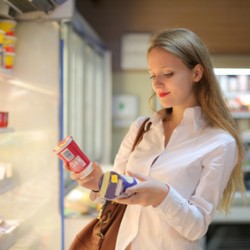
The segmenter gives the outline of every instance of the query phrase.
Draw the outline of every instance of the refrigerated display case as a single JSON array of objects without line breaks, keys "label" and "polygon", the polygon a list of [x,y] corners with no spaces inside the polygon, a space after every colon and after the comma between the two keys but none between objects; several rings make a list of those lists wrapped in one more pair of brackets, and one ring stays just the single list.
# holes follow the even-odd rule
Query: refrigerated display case
[{"label": "refrigerated display case", "polygon": [[246,152],[243,164],[243,170],[245,174],[245,184],[247,191],[245,201],[237,192],[232,207],[231,212],[228,216],[218,213],[216,214],[215,221],[217,223],[229,223],[234,222],[239,223],[250,223],[250,191],[249,184],[250,162],[250,69],[230,68],[216,68],[215,72],[218,78],[226,103],[232,114],[238,126],[242,141],[245,146],[245,150]]},{"label": "refrigerated display case", "polygon": [[246,190],[246,197],[243,198],[237,191],[229,214],[227,215],[217,212],[207,234],[207,244],[206,249],[209,250],[230,249],[234,250],[243,249],[250,249],[249,233],[250,223],[250,187],[249,183],[250,171],[250,69],[244,68],[216,68],[215,72],[217,76],[226,102],[238,126],[242,141],[245,146],[246,151],[243,166]]},{"label": "refrigerated display case", "polygon": [[[65,221],[68,214],[73,212],[66,210],[65,198],[69,192],[78,192],[73,187],[77,185],[69,178],[69,174],[64,170],[61,162],[53,151],[59,140],[71,134],[91,159],[105,164],[109,161],[111,125],[111,78],[110,53],[94,34],[79,14],[75,13],[73,17],[62,20],[36,19],[18,21],[15,64],[12,71],[0,70],[0,111],[9,111],[9,128],[0,129],[0,163],[5,169],[9,168],[8,175],[4,172],[4,180],[0,180],[0,222],[3,228],[0,232],[0,250],[8,250],[27,249],[34,250],[65,249],[65,235],[72,230],[68,227],[65,234]],[[85,204],[88,209],[89,204]]]},{"label": "refrigerated display case", "polygon": [[[0,110],[9,111],[9,121],[8,128],[0,130],[0,161],[2,165],[9,166],[9,172],[1,182],[0,187],[0,216],[2,218],[1,229],[12,223],[12,227],[0,232],[0,250],[33,249],[61,249],[61,219],[59,205],[59,171],[57,160],[52,153],[53,146],[57,143],[59,136],[58,118],[59,114],[58,104],[59,100],[59,79],[58,75],[59,67],[59,29],[55,27],[53,22],[40,23],[34,22],[19,23],[16,32],[19,41],[16,46],[15,64],[13,70],[0,70]],[[42,42],[44,38],[50,43]]]},{"label": "refrigerated display case", "polygon": [[[228,107],[232,114],[232,115],[236,122],[238,126],[242,141],[244,143],[246,150],[246,155],[244,161],[244,168],[245,172],[250,172],[250,69],[230,69],[216,68],[215,71]],[[247,187],[249,185],[246,183]]]}]

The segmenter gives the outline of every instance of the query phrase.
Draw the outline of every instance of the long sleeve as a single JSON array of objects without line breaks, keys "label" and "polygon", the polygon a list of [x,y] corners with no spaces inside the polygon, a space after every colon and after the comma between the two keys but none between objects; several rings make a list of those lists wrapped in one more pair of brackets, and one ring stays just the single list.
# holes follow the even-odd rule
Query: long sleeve
[{"label": "long sleeve", "polygon": [[205,157],[202,163],[203,169],[200,180],[194,194],[193,194],[189,200],[184,198],[172,187],[170,188],[170,192],[161,205],[156,208],[160,212],[165,215],[165,218],[171,226],[187,239],[194,240],[201,238],[205,234],[210,223],[214,216],[217,207],[221,199],[222,195],[231,173],[236,163],[237,156],[236,155],[236,146],[235,142],[230,142],[222,145]]}]

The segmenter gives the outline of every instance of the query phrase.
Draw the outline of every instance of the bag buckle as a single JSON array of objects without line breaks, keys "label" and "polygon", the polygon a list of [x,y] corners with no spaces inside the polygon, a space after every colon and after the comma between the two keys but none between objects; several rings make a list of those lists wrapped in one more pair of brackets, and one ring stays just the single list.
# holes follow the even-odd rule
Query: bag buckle
[{"label": "bag buckle", "polygon": [[104,236],[100,230],[97,234],[97,236],[98,236],[103,239],[104,237]]},{"label": "bag buckle", "polygon": [[102,217],[99,218],[100,224],[99,232],[97,234],[99,237],[104,238],[104,236],[102,232],[102,228],[104,224],[105,225],[110,219],[111,213],[110,210],[107,214],[107,218],[106,219],[100,218]]}]

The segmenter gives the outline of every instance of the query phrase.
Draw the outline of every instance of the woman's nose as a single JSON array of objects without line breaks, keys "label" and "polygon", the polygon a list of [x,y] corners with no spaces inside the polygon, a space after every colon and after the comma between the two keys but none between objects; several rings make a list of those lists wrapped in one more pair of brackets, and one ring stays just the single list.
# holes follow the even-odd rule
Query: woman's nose
[{"label": "woman's nose", "polygon": [[157,88],[157,86],[162,86],[164,83],[162,78],[159,74],[158,76],[155,76],[154,83],[154,84]]}]

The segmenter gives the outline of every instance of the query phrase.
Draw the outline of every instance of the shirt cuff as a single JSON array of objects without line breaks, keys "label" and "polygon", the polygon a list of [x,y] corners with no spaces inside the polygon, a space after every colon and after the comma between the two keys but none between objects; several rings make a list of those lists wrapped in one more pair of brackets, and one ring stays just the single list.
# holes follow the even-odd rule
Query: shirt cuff
[{"label": "shirt cuff", "polygon": [[182,209],[185,205],[187,201],[176,191],[173,187],[169,186],[169,190],[168,194],[161,203],[160,205],[155,208],[157,212],[162,213],[168,213],[175,212],[178,210]]}]

